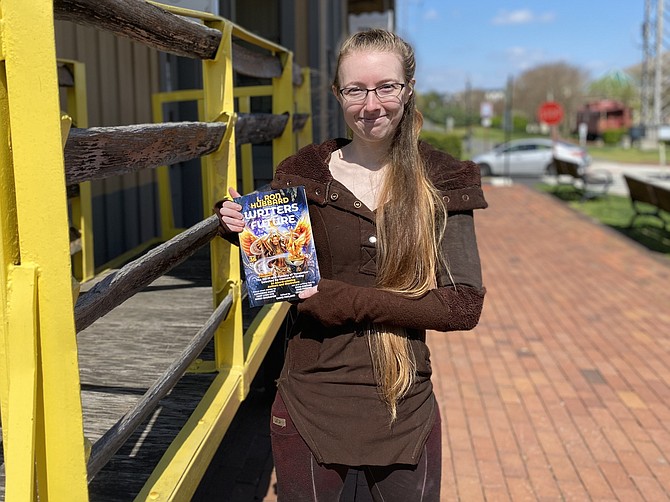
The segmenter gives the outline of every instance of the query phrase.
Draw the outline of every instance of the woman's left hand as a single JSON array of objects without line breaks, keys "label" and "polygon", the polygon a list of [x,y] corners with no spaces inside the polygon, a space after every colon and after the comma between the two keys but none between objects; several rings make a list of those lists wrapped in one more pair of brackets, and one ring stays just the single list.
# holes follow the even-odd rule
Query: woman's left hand
[{"label": "woman's left hand", "polygon": [[318,285],[307,288],[299,293],[299,298],[303,300],[309,298],[318,292]]}]

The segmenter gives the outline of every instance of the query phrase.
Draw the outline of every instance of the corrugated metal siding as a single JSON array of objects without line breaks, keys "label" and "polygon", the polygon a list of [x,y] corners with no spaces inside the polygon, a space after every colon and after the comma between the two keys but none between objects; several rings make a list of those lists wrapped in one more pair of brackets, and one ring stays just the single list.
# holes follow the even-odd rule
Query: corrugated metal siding
[{"label": "corrugated metal siding", "polygon": [[[158,66],[158,55],[155,50],[105,32],[67,22],[56,21],[56,39],[57,57],[80,61],[86,64],[88,119],[88,127],[123,125],[152,122],[151,95],[159,89]],[[159,234],[155,170],[146,170],[92,183],[95,262],[97,267]]]}]

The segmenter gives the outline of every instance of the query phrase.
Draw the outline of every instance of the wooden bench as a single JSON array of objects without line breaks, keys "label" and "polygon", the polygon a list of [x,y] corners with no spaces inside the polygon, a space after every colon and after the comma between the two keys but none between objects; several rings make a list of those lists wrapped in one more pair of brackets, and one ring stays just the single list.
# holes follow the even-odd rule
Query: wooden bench
[{"label": "wooden bench", "polygon": [[630,228],[639,216],[652,216],[658,219],[662,222],[664,228],[667,228],[670,222],[662,217],[662,211],[670,215],[670,188],[664,187],[658,184],[624,174],[624,179],[628,188],[632,207],[635,212],[629,224]]},{"label": "wooden bench", "polygon": [[611,173],[603,169],[598,169],[586,171],[585,167],[575,163],[554,157],[553,160],[553,168],[556,179],[556,188],[567,185],[571,187],[581,194],[581,201],[608,194],[607,193],[613,181]]}]

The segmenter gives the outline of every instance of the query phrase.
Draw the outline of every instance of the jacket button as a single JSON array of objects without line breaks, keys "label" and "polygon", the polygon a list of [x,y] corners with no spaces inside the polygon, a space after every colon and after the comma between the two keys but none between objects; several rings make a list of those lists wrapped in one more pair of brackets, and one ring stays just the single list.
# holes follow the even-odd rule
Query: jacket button
[{"label": "jacket button", "polygon": [[465,194],[463,195],[462,196],[462,200],[464,201],[468,201],[469,199],[469,195]]},{"label": "jacket button", "polygon": [[286,186],[290,186],[290,181],[286,181]]},{"label": "jacket button", "polygon": [[369,240],[370,243],[374,244],[378,241],[377,240],[376,236],[372,235],[374,236],[370,236],[368,240]]},{"label": "jacket button", "polygon": [[330,197],[331,199],[331,200],[335,201],[339,198],[339,194],[337,193],[332,193]]},{"label": "jacket button", "polygon": [[444,199],[446,203],[449,203],[450,202],[450,198],[449,196],[445,196]]},{"label": "jacket button", "polygon": [[319,189],[315,189],[315,193],[316,195],[320,195],[321,194],[321,190]]},{"label": "jacket button", "polygon": [[358,200],[355,200],[353,204],[356,209],[357,207],[357,209],[362,207],[362,203]]}]

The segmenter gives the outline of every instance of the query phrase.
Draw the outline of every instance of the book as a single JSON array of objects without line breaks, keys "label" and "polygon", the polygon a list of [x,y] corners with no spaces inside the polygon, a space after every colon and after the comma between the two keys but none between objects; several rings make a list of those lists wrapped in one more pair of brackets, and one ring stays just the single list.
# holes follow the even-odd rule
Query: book
[{"label": "book", "polygon": [[256,192],[233,199],[243,207],[241,211],[245,222],[245,227],[239,236],[242,261],[245,275],[250,306],[254,307],[273,302],[297,300],[300,292],[319,283],[320,276],[315,247],[312,236],[312,230],[304,187],[298,186],[262,192]]}]

